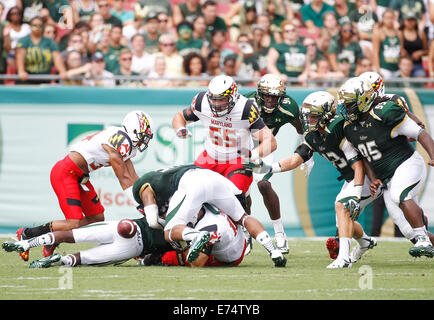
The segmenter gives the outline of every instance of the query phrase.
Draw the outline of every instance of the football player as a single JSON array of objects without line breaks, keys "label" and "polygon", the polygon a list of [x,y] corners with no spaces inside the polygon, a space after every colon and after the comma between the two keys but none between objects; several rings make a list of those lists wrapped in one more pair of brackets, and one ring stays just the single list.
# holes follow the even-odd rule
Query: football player
[{"label": "football player", "polygon": [[[18,241],[9,241],[2,244],[2,248],[7,252],[16,251],[20,252],[27,251],[31,248],[48,244],[53,245],[63,243],[95,243],[99,245],[73,254],[62,255],[56,254],[31,262],[29,268],[47,268],[53,266],[65,266],[74,267],[82,265],[119,265],[133,258],[139,258],[140,264],[145,265],[190,265],[183,260],[185,256],[184,252],[175,252],[172,247],[164,238],[164,231],[150,228],[144,217],[127,221],[135,226],[133,234],[127,237],[118,231],[118,226],[121,221],[108,221],[91,224],[85,227],[66,231],[55,231],[31,239]],[[208,244],[200,255],[199,259],[191,264],[192,267],[213,266],[234,266],[239,264],[242,260],[246,241],[242,230],[236,228],[233,222],[224,214],[207,204],[200,211],[200,221],[194,226],[199,230],[216,231],[220,236],[220,240],[213,244]],[[181,257],[180,263],[178,263],[177,257]]]},{"label": "football player", "polygon": [[[275,137],[282,126],[288,123],[292,124],[300,136],[301,140],[304,141],[302,126],[299,116],[299,107],[296,101],[286,94],[285,86],[282,80],[279,76],[272,74],[266,74],[258,80],[257,90],[245,94],[245,97],[254,99],[260,109],[260,114],[265,124],[272,132]],[[287,238],[281,218],[279,198],[269,181],[271,174],[258,174],[254,172],[253,177],[263,198],[264,203],[271,219],[275,234],[276,247],[284,254],[289,253]],[[274,163],[274,153],[270,154],[261,160],[268,165]],[[308,175],[313,165],[313,157],[307,163],[306,175]],[[248,213],[250,214],[251,199],[249,194],[247,198]]]},{"label": "football player", "polygon": [[206,231],[199,231],[187,226],[190,224],[195,225],[198,219],[198,212],[204,203],[208,203],[222,210],[238,225],[242,225],[266,250],[277,267],[285,267],[286,259],[280,251],[276,249],[268,233],[257,219],[246,214],[237,197],[243,196],[241,191],[231,182],[219,173],[193,165],[184,165],[166,169],[148,172],[141,177],[134,183],[133,192],[136,201],[143,206],[147,221],[151,228],[164,228],[164,234],[166,241],[176,243],[182,241],[191,242],[190,249],[186,257],[186,262],[191,263],[199,257],[201,251],[209,242],[213,243],[219,235]]},{"label": "football player", "polygon": [[403,108],[392,101],[376,102],[377,94],[368,81],[360,78],[353,78],[346,81],[338,91],[339,105],[339,111],[345,119],[344,133],[349,142],[366,158],[377,178],[371,182],[371,191],[375,193],[380,186],[384,191],[383,196],[389,213],[393,219],[397,205],[403,212],[406,219],[412,228],[414,246],[409,250],[409,254],[416,257],[423,256],[434,257],[434,248],[430,240],[430,236],[425,226],[423,212],[418,204],[417,196],[426,178],[426,170],[423,158],[410,144],[407,137],[412,138],[420,143],[427,152],[430,159],[427,164],[434,167],[434,142],[428,133],[409,117]]},{"label": "football player", "polygon": [[[89,173],[103,167],[111,166],[122,188],[130,200],[134,201],[132,193],[132,186],[138,178],[131,160],[138,152],[144,152],[153,136],[150,116],[142,111],[132,111],[127,114],[122,121],[122,127],[111,126],[90,136],[71,146],[68,154],[64,159],[57,162],[51,170],[50,178],[51,184],[57,196],[61,210],[65,216],[65,220],[57,220],[35,227],[22,227],[17,232],[18,240],[30,239],[49,232],[74,229],[88,224],[104,220],[104,209],[92,184],[89,180]],[[43,255],[48,256],[54,252],[55,246],[44,246]],[[21,259],[28,261],[28,250],[20,253]]]},{"label": "football player", "polygon": [[[376,244],[376,240],[366,235],[361,225],[356,220],[365,206],[373,200],[370,195],[369,180],[365,175],[362,160],[357,152],[345,139],[343,133],[344,119],[335,113],[335,100],[332,94],[325,91],[317,91],[309,95],[304,99],[301,110],[303,122],[304,142],[299,145],[292,156],[278,162],[268,165],[262,162],[258,163],[246,163],[245,167],[260,173],[274,173],[283,172],[295,169],[312,157],[314,152],[318,152],[322,156],[332,162],[341,175],[337,180],[346,180],[335,200],[335,210],[341,246],[337,258],[326,268],[349,268],[368,250],[373,248]],[[358,243],[350,255],[351,238],[355,239]]]}]

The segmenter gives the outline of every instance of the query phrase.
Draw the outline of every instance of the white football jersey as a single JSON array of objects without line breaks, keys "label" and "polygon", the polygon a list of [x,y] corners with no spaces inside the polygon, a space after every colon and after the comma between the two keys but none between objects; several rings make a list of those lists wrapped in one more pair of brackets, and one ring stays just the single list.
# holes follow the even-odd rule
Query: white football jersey
[{"label": "white football jersey", "polygon": [[129,137],[122,128],[112,126],[87,137],[70,147],[69,151],[74,151],[80,153],[86,161],[88,165],[89,172],[96,170],[101,167],[106,167],[110,165],[109,160],[109,154],[103,149],[102,145],[105,144],[118,151],[122,157],[124,162],[136,156],[137,150],[133,148],[131,139]]},{"label": "white football jersey", "polygon": [[212,232],[216,231],[220,233],[221,237],[220,241],[219,241],[212,246],[212,253],[220,262],[229,263],[233,262],[239,259],[244,252],[245,238],[241,225],[236,225],[227,215],[222,212],[218,213],[212,213],[217,209],[214,207],[209,205],[205,207],[205,215],[197,223],[194,227],[197,230],[202,230]]},{"label": "white football jersey", "polygon": [[253,99],[248,99],[241,95],[230,113],[221,117],[215,117],[212,112],[205,92],[201,92],[195,96],[190,107],[183,111],[184,117],[188,122],[200,120],[204,126],[208,128],[208,132],[204,146],[209,156],[221,162],[233,160],[239,157],[238,150],[247,149],[251,150],[253,147],[253,142],[251,134],[251,129],[262,129],[265,125],[261,119],[258,107]]}]

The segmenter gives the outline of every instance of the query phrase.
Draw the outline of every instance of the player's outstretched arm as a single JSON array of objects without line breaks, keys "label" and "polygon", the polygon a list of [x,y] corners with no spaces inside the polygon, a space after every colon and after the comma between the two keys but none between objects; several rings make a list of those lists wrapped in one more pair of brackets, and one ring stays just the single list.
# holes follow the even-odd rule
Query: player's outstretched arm
[{"label": "player's outstretched arm", "polygon": [[273,134],[270,129],[266,126],[261,129],[257,131],[252,131],[252,136],[259,141],[259,145],[253,150],[252,151],[252,155],[256,154],[259,157],[265,157],[276,150],[277,148],[277,142]]},{"label": "player's outstretched arm", "polygon": [[125,190],[130,187],[132,187],[134,183],[138,178],[134,171],[133,176],[131,173],[118,151],[103,143],[104,150],[109,154],[109,162],[114,171],[115,175],[116,175],[123,190]]}]

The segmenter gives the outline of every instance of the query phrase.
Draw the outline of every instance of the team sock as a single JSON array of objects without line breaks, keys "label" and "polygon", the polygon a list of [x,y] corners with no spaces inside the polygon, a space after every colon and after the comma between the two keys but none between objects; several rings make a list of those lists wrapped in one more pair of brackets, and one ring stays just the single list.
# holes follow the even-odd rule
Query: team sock
[{"label": "team sock", "polygon": [[270,236],[269,236],[268,232],[264,230],[260,233],[257,236],[255,240],[264,247],[269,254],[271,254],[272,251],[275,250],[275,247]]},{"label": "team sock", "polygon": [[337,259],[342,259],[348,261],[349,261],[349,252],[351,244],[351,238],[346,238],[342,237],[340,238],[339,239],[339,245],[340,243],[339,253]]},{"label": "team sock", "polygon": [[23,232],[23,236],[24,240],[40,236],[41,235],[48,233],[52,231],[52,222],[50,222],[36,227],[28,228],[24,228]]},{"label": "team sock", "polygon": [[274,229],[275,234],[278,233],[284,233],[284,229],[283,224],[281,218],[279,218],[275,220],[272,220],[272,224]]},{"label": "team sock", "polygon": [[53,233],[51,231],[50,233],[44,234],[40,236],[27,240],[29,245],[29,248],[37,247],[45,245],[50,245],[54,244],[55,238]]}]

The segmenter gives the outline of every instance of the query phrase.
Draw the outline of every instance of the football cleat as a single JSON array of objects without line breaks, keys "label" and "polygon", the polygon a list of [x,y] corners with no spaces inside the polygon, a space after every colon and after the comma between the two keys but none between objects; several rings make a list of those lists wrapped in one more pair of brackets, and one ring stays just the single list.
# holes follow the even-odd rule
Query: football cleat
[{"label": "football cleat", "polygon": [[288,254],[289,252],[289,248],[287,238],[285,233],[279,232],[275,234],[275,236],[276,248],[283,254]]},{"label": "football cleat", "polygon": [[329,269],[344,268],[351,268],[352,266],[352,265],[351,261],[349,261],[342,259],[337,259],[334,261],[325,268]]},{"label": "football cleat", "polygon": [[328,238],[327,242],[326,243],[326,247],[329,253],[330,258],[334,260],[335,259],[338,257],[339,251],[339,238]]},{"label": "football cleat", "polygon": [[[19,256],[23,259],[21,260],[28,261],[29,259],[29,250],[25,250],[27,251],[19,252],[18,251]],[[19,228],[16,232],[17,237],[18,241],[24,240],[23,237],[23,232],[24,228],[22,227],[23,228]]]},{"label": "football cleat", "polygon": [[43,248],[43,256],[46,257],[53,255],[55,250],[58,246],[58,244],[53,244],[55,245],[44,245]]},{"label": "football cleat", "polygon": [[187,262],[191,263],[197,259],[203,247],[207,244],[208,244],[211,237],[210,233],[206,231],[201,231],[191,243],[190,245],[190,249],[188,253],[186,258]]},{"label": "football cleat", "polygon": [[431,243],[428,237],[429,236],[424,235],[422,236],[418,236],[416,237],[417,241],[414,247],[410,248],[409,253],[411,256],[416,257],[427,256],[425,257],[433,258],[434,256],[434,248]]},{"label": "football cleat", "polygon": [[57,253],[57,254],[52,255],[38,260],[36,260],[30,263],[29,268],[48,268],[52,266],[55,263],[59,262],[61,258],[61,255]]},{"label": "football cleat", "polygon": [[286,265],[287,260],[283,255],[280,250],[276,249],[272,251],[270,255],[273,262],[274,262],[276,268],[277,267],[285,267]]},{"label": "football cleat", "polygon": [[361,247],[359,243],[355,246],[351,252],[350,257],[350,261],[353,263],[357,262],[362,256],[365,253],[370,249],[373,249],[377,244],[377,240],[374,238],[365,238],[363,239],[369,242],[368,245]]}]

